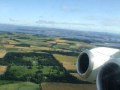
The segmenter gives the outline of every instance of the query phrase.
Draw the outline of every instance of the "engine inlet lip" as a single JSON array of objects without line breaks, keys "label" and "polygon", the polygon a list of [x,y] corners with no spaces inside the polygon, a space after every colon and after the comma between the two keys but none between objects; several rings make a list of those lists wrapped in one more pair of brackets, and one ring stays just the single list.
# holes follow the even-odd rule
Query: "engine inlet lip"
[{"label": "engine inlet lip", "polygon": [[[92,59],[92,55],[93,56],[91,52],[88,50],[84,50],[86,51],[81,52],[78,58],[77,63],[77,71],[80,75],[81,77],[85,79],[88,78],[91,73],[93,69],[94,63]],[[89,62],[88,67],[86,71],[82,73],[81,72],[79,69],[79,67],[80,59],[83,54],[89,55],[88,56]]]}]

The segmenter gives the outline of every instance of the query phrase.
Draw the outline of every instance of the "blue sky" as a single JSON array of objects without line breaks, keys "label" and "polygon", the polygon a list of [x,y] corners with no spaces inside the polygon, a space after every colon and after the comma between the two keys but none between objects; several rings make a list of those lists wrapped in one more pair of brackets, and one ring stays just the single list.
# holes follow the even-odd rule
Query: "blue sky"
[{"label": "blue sky", "polygon": [[63,28],[79,30],[94,30],[98,31],[115,32],[120,32],[120,0],[0,0],[0,23],[14,24],[21,25],[27,25],[47,27]]}]

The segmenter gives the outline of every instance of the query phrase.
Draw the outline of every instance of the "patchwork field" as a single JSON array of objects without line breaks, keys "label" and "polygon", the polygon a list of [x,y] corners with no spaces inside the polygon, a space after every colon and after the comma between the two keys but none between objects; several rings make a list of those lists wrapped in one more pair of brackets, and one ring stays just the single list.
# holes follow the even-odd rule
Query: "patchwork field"
[{"label": "patchwork field", "polygon": [[[65,38],[57,36],[55,37],[43,35],[39,35],[19,33],[14,33],[0,32],[0,77],[3,81],[0,80],[0,90],[50,90],[95,90],[95,85],[90,84],[86,84],[82,81],[80,80],[79,76],[76,72],[76,61],[78,56],[81,51],[82,48],[92,48],[93,46],[89,44],[79,40],[69,38]],[[11,82],[11,80],[17,82],[15,83]],[[50,82],[48,83],[43,83],[45,82]]]},{"label": "patchwork field", "polygon": [[43,83],[41,84],[42,90],[96,90],[96,85],[94,84],[77,84],[63,83]]}]

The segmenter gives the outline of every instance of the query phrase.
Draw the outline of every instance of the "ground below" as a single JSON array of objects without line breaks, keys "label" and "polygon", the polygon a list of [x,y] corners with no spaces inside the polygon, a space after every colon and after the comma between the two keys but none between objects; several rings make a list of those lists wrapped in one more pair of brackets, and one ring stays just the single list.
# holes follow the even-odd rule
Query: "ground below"
[{"label": "ground below", "polygon": [[63,83],[42,83],[41,87],[42,85],[42,90],[96,90],[96,85],[94,84],[77,84]]}]

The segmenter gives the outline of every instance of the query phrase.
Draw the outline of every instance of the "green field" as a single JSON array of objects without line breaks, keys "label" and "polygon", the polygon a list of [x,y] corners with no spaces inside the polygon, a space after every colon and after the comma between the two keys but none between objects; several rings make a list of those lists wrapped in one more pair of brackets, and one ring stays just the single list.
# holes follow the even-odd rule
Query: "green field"
[{"label": "green field", "polygon": [[20,82],[18,83],[19,82],[11,84],[0,85],[0,90],[40,90],[40,85],[34,83],[28,82]]},{"label": "green field", "polygon": [[[58,61],[54,58],[52,54],[40,52],[39,53],[29,52],[30,53],[24,52],[26,53],[20,52],[10,52],[6,54],[5,57],[0,59],[0,64],[3,65],[8,66],[7,70],[6,71],[2,76],[1,78],[0,76],[0,79],[11,80],[28,81],[30,81],[36,83],[40,83],[44,81],[67,81],[67,79],[65,78],[67,74],[67,72]],[[1,71],[2,73],[2,70]]]}]

